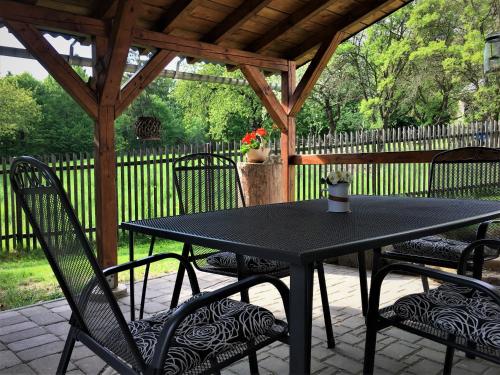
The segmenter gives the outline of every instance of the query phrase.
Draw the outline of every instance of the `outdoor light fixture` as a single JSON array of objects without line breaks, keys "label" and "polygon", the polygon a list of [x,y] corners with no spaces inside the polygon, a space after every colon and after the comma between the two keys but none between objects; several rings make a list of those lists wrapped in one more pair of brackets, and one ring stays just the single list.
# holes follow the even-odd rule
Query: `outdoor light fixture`
[{"label": "outdoor light fixture", "polygon": [[136,121],[134,125],[137,139],[141,140],[154,141],[160,140],[160,131],[161,123],[159,119],[153,116],[140,116]]},{"label": "outdoor light fixture", "polygon": [[492,73],[500,71],[500,32],[494,32],[487,35],[485,42],[484,55],[484,74]]}]

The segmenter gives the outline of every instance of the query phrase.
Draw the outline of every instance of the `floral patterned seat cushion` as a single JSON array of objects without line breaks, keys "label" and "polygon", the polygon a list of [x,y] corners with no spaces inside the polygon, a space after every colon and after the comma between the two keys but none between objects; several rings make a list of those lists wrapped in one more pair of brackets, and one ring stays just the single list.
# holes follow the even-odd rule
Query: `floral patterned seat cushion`
[{"label": "floral patterned seat cushion", "polygon": [[414,321],[428,325],[448,333],[463,337],[478,344],[500,349],[500,306],[485,294],[473,289],[452,284],[444,284],[426,293],[412,294],[397,300],[393,307],[394,313],[401,318]]},{"label": "floral patterned seat cushion", "polygon": [[[266,309],[246,303],[229,299],[223,299],[201,308],[186,317],[177,330],[168,351],[164,368],[165,374],[181,374],[189,371],[212,360],[217,356],[223,353],[232,351],[236,348],[265,335],[283,333],[288,329],[284,322],[275,319],[274,315]],[[177,307],[154,315],[146,319],[129,322],[129,328],[142,356],[146,363],[150,363],[161,331],[174,312],[182,306],[182,304]],[[186,303],[203,294],[202,293],[190,298]]]},{"label": "floral patterned seat cushion", "polygon": [[[270,273],[279,271],[283,271],[289,268],[288,263],[251,256],[244,256],[245,269],[252,273]],[[207,257],[207,263],[213,267],[229,270],[236,272],[237,267],[236,256],[233,252],[218,252]]]},{"label": "floral patterned seat cushion", "polygon": [[[444,238],[439,236],[429,236],[417,239],[394,244],[393,247],[393,252],[408,255],[420,256],[453,261],[458,262],[462,252],[469,243],[451,239]],[[485,247],[484,252],[485,258],[495,258],[497,255],[497,250]]]}]

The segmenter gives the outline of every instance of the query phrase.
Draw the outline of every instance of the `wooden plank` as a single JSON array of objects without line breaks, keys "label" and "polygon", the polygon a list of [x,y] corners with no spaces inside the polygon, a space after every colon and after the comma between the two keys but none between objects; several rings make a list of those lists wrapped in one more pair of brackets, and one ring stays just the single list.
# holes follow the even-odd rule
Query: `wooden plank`
[{"label": "wooden plank", "polygon": [[138,28],[135,28],[133,42],[138,45],[163,49],[175,52],[182,55],[230,65],[249,65],[259,67],[271,71],[286,71],[288,68],[287,60],[258,54],[237,49],[229,48],[203,42],[185,39],[170,35]]},{"label": "wooden plank", "polygon": [[237,8],[226,17],[223,22],[216,25],[207,35],[202,38],[202,41],[209,43],[217,44],[228,35],[236,31],[249,19],[258,13],[262,9],[268,5],[273,0],[246,0]]},{"label": "wooden plank", "polygon": [[310,165],[333,164],[369,164],[392,163],[427,163],[431,161],[434,156],[444,150],[433,150],[429,151],[406,151],[384,152],[345,154],[322,154],[300,155],[291,155],[289,158],[289,164],[294,165]]},{"label": "wooden plank", "polygon": [[334,0],[311,0],[299,9],[283,20],[275,25],[272,29],[265,33],[263,37],[251,44],[247,49],[255,52],[259,52],[265,49],[278,38],[293,28],[313,17],[328,7]]},{"label": "wooden plank", "polygon": [[14,21],[6,21],[7,27],[25,47],[69,94],[94,120],[97,116],[97,104],[94,92],[88,87],[73,69],[58,53],[36,28],[30,25]]},{"label": "wooden plank", "polygon": [[176,53],[164,50],[160,50],[138,71],[130,78],[121,90],[121,95],[115,111],[117,118],[135,99],[165,68],[175,57]]},{"label": "wooden plank", "polygon": [[[295,167],[289,163],[289,156],[295,154],[296,144],[296,126],[295,117],[285,115],[286,123],[286,133],[282,129],[281,138],[281,155],[283,167],[282,169],[283,189],[283,199],[286,201],[291,201],[295,200]],[[283,72],[281,76],[281,101],[286,111],[289,108],[292,94],[295,88],[296,80],[296,68],[294,63],[289,62],[289,68],[287,72]],[[280,104],[280,110],[282,108]]]},{"label": "wooden plank", "polygon": [[309,65],[297,88],[296,88],[290,101],[291,107],[289,115],[294,116],[299,112],[320,76],[336,49],[343,39],[343,33],[340,32],[335,34],[331,38],[324,41]]},{"label": "wooden plank", "polygon": [[97,18],[98,19],[107,19],[112,18],[115,14],[117,10],[118,0],[108,0],[106,1],[99,1],[93,13],[93,17]]},{"label": "wooden plank", "polygon": [[268,112],[272,119],[285,135],[288,131],[288,118],[282,104],[278,100],[261,71],[254,67],[246,65],[242,65],[240,68],[242,72]]},{"label": "wooden plank", "polygon": [[26,4],[22,4],[14,1],[0,1],[0,17],[5,21],[14,21],[42,27],[45,30],[69,32],[76,35],[84,35],[107,36],[105,24],[102,20],[95,18],[88,17],[54,9]]},{"label": "wooden plank", "polygon": [[[394,2],[394,0],[373,0],[375,1],[365,2],[356,8],[356,12],[350,13],[343,18],[341,22],[333,25],[332,29],[327,29],[323,32],[318,33],[300,44],[300,46],[288,52],[288,56],[292,59],[299,60],[301,56],[307,53],[327,39],[331,39],[332,36],[339,32],[344,31],[355,25],[364,19],[373,15]],[[404,5],[406,1],[401,0],[401,4]],[[345,33],[344,38],[350,37]]]},{"label": "wooden plank", "polygon": [[140,0],[119,0],[117,13],[113,20],[113,25],[108,45],[108,51],[105,60],[105,74],[104,83],[100,89],[99,104],[103,106],[107,106],[114,105],[118,98],[121,83],[126,64],[132,37],[133,28],[138,15],[140,11]]}]

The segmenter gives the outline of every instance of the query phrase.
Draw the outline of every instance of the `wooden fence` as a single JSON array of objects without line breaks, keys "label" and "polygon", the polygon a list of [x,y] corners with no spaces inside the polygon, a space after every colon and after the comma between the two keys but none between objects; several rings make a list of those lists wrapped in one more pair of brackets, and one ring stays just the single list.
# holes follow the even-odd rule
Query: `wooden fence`
[{"label": "wooden fence", "polygon": [[[151,217],[175,215],[179,213],[178,202],[173,188],[172,173],[172,161],[181,156],[196,152],[210,151],[226,155],[238,161],[243,160],[239,150],[239,141],[192,145],[182,145],[143,149],[119,153],[117,159],[118,218],[120,222]],[[395,156],[401,151],[418,151],[448,149],[469,146],[500,147],[499,127],[497,122],[456,126],[438,126],[419,128],[405,128],[337,133],[320,137],[297,138],[297,154],[357,154],[371,152],[395,152]],[[396,158],[387,162],[347,163],[323,165],[296,165],[295,193],[298,200],[311,199],[321,197],[323,186],[318,182],[331,168],[348,169],[353,175],[352,194],[372,194],[385,195],[404,194],[418,196],[425,194],[429,167],[429,162],[399,163]],[[56,171],[84,228],[93,240],[95,227],[94,182],[94,159],[91,153],[74,153],[70,154],[39,156]],[[1,158],[0,166],[0,252],[8,252],[14,249],[30,249],[36,246],[31,230],[11,189],[8,175],[11,158]],[[275,153],[279,153],[279,142],[273,142],[272,147]]]}]

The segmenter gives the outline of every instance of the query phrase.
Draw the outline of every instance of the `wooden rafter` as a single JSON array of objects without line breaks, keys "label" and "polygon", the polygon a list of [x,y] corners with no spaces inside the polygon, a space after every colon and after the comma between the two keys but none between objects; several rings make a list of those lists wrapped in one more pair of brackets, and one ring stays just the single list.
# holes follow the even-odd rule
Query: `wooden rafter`
[{"label": "wooden rafter", "polygon": [[166,50],[161,50],[151,57],[147,64],[142,67],[139,71],[134,74],[124,86],[121,91],[120,100],[116,107],[116,116],[118,117],[149,84],[155,79],[176,56],[175,52],[164,51]]},{"label": "wooden rafter", "polygon": [[112,32],[108,47],[108,53],[105,65],[106,69],[105,80],[99,99],[100,105],[112,105],[116,102],[125,68],[130,46],[131,44],[133,28],[136,19],[139,12],[140,0],[120,0],[118,5],[116,17],[114,19]]},{"label": "wooden rafter", "polygon": [[33,5],[19,3],[12,1],[0,1],[0,19],[21,22],[27,24],[36,25],[45,29],[72,33],[76,35],[93,35],[107,37],[107,32],[105,24],[102,20],[89,17],[77,15],[71,13]]},{"label": "wooden rafter", "polygon": [[64,87],[73,99],[94,119],[97,117],[97,104],[95,94],[64,59],[59,54],[34,26],[14,21],[6,21],[6,24],[9,29],[24,46],[42,65],[54,78],[60,85]]},{"label": "wooden rafter", "polygon": [[206,35],[202,39],[204,42],[217,44],[219,42],[225,37],[235,31],[249,19],[258,13],[262,9],[268,5],[273,0],[245,0],[241,6],[237,8],[231,13],[220,23],[215,27]]},{"label": "wooden rafter", "polygon": [[[346,32],[345,31],[364,19],[368,18],[377,12],[379,12],[393,2],[393,0],[373,0],[356,8],[356,12],[354,12],[337,23],[335,24],[335,28],[327,30],[309,38],[288,53],[289,58],[296,61],[300,59],[300,57],[304,55],[319,45],[324,41],[329,39],[334,35],[340,31]],[[403,3],[407,0],[403,1]]]},{"label": "wooden rafter", "polygon": [[112,17],[116,13],[118,2],[118,0],[108,0],[106,1],[99,1],[98,4],[97,8],[94,10],[93,15],[95,18],[102,19],[108,19]]},{"label": "wooden rafter", "polygon": [[281,130],[283,134],[288,132],[288,119],[285,110],[280,102],[265,79],[265,78],[261,71],[253,66],[245,65],[241,65],[240,69],[268,112],[272,119]]},{"label": "wooden rafter", "polygon": [[260,39],[251,44],[248,49],[255,52],[258,52],[264,49],[268,46],[275,40],[296,26],[306,21],[316,15],[327,7],[332,4],[333,0],[313,0],[308,2],[302,7],[279,23],[269,31]]},{"label": "wooden rafter", "polygon": [[180,38],[172,35],[140,29],[136,29],[134,33],[134,42],[138,45],[152,47],[177,52],[182,55],[230,65],[251,65],[272,71],[286,71],[288,68],[288,60],[261,55],[254,53],[207,43]]},{"label": "wooden rafter", "polygon": [[343,33],[338,31],[331,39],[324,41],[311,62],[308,67],[299,84],[295,90],[290,101],[291,107],[289,111],[289,115],[294,116],[299,112],[320,76],[336,49],[343,39]]},{"label": "wooden rafter", "polygon": [[169,33],[175,28],[176,24],[181,18],[184,12],[188,12],[199,4],[202,0],[176,0],[170,7],[165,14],[165,15],[159,22],[155,29],[160,31],[164,33]]}]

